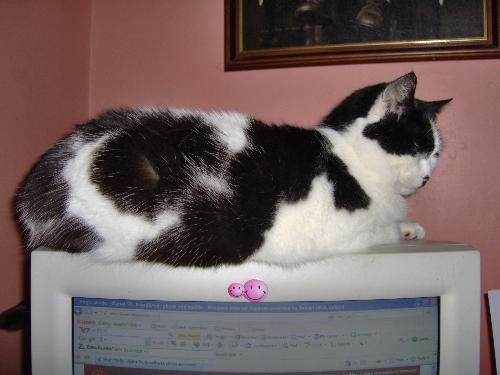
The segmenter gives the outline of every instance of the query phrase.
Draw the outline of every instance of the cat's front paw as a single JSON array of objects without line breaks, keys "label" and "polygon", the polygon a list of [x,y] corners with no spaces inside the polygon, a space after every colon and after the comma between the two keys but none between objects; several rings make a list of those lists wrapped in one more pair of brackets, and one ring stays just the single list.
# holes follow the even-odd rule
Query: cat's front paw
[{"label": "cat's front paw", "polygon": [[416,223],[407,222],[404,222],[400,223],[400,238],[403,240],[411,240],[424,239],[425,237],[425,232],[424,228],[420,225]]}]

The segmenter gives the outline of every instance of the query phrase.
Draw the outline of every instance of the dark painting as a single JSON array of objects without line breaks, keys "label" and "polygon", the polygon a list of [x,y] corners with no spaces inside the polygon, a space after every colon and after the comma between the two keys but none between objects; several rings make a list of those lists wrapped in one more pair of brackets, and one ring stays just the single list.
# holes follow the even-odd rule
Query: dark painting
[{"label": "dark painting", "polygon": [[498,57],[498,33],[496,20],[498,1],[488,0],[226,0],[226,68],[242,69],[256,67],[288,66],[329,63],[416,60],[452,58]]},{"label": "dark painting", "polygon": [[242,4],[243,50],[252,50],[325,45],[400,42],[416,42],[448,39],[485,38],[484,8],[483,0],[345,0],[244,0]]}]

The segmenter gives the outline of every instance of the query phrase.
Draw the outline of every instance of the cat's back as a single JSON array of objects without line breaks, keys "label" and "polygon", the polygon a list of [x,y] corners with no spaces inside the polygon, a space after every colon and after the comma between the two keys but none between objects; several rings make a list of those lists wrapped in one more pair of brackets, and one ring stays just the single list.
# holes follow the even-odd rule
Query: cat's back
[{"label": "cat's back", "polygon": [[78,252],[94,248],[100,243],[113,243],[122,248],[121,258],[134,258],[134,252],[141,244],[158,238],[166,228],[180,227],[182,222],[196,222],[196,218],[210,213],[200,230],[207,230],[211,222],[216,221],[218,228],[210,228],[210,232],[229,227],[238,220],[252,226],[255,230],[252,239],[260,238],[263,230],[270,226],[276,204],[280,200],[296,201],[307,195],[312,178],[317,174],[324,152],[321,136],[317,132],[296,127],[268,125],[242,114],[230,112],[196,112],[174,109],[138,109],[107,112],[96,119],[78,127],[47,152],[28,175],[17,196],[17,213],[26,233],[29,247],[45,246]]}]

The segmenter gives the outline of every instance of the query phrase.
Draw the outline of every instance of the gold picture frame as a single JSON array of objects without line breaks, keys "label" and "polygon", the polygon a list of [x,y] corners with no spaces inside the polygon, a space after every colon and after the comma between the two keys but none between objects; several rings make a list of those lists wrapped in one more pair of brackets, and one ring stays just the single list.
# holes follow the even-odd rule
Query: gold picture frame
[{"label": "gold picture frame", "polygon": [[335,64],[458,59],[500,58],[498,5],[500,0],[225,0],[225,71],[235,70]]}]

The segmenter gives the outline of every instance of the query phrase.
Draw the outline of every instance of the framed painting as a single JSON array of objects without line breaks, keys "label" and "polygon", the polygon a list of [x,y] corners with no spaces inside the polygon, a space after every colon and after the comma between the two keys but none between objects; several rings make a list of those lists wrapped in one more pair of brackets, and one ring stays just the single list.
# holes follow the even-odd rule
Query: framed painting
[{"label": "framed painting", "polygon": [[498,0],[225,0],[225,70],[232,70],[330,64],[481,58],[500,58],[498,20]]}]

